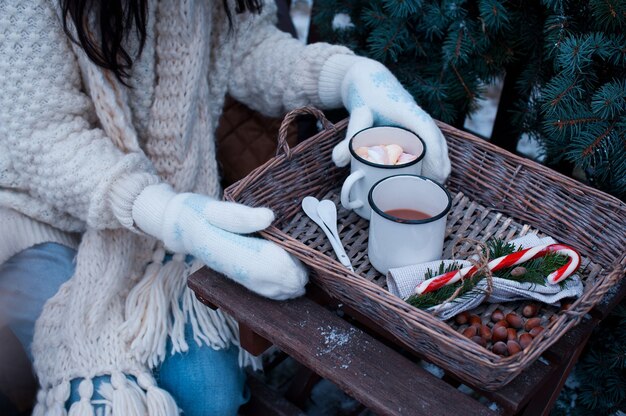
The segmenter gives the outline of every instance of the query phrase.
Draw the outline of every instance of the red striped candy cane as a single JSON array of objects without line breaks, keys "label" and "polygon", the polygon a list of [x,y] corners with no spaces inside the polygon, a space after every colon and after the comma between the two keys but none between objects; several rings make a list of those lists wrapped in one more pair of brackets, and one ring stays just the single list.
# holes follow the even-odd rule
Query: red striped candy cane
[{"label": "red striped candy cane", "polygon": [[[556,284],[570,275],[579,267],[581,258],[579,254],[572,248],[566,245],[560,244],[548,244],[521,250],[495,259],[489,262],[487,266],[492,272],[502,269],[514,266],[535,258],[542,257],[551,252],[555,252],[569,257],[569,261],[562,267],[547,276],[548,283],[552,284]],[[438,276],[428,279],[416,286],[415,291],[418,295],[434,291],[446,285],[452,284],[462,279],[471,278],[477,271],[477,266],[469,266],[459,270],[448,272]]]}]

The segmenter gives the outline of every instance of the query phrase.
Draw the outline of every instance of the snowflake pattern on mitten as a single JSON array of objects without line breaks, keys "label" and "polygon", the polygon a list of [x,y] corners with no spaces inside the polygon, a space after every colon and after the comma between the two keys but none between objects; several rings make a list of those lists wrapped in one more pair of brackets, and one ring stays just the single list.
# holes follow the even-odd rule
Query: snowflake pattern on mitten
[{"label": "snowflake pattern on mitten", "polygon": [[307,271],[299,261],[273,242],[247,235],[247,233],[258,231],[268,227],[274,217],[272,212],[265,208],[252,208],[239,204],[215,200],[203,195],[190,193],[176,194],[168,185],[160,184],[146,188],[137,199],[133,213],[133,217],[141,229],[162,240],[167,248],[175,252],[190,254],[207,266],[223,274],[258,294],[275,299],[285,299],[302,295],[307,281]]},{"label": "snowflake pattern on mitten", "polygon": [[417,134],[426,143],[426,151],[422,167],[423,174],[440,182],[444,182],[450,172],[450,163],[447,152],[447,145],[441,132],[431,117],[419,107],[413,98],[392,73],[380,63],[366,58],[357,58],[345,75],[341,86],[343,103],[350,113],[350,120],[345,140],[339,143],[333,150],[333,160],[337,166],[346,166],[350,160],[350,154],[348,148],[348,140],[361,130],[373,126],[392,126],[405,128]]}]

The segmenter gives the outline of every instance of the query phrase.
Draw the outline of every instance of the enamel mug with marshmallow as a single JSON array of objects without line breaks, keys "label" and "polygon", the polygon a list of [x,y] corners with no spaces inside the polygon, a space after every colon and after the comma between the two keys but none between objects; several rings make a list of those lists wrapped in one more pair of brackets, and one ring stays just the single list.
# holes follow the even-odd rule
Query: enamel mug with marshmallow
[{"label": "enamel mug with marshmallow", "polygon": [[[425,154],[426,148],[422,139],[412,132],[403,128],[387,126],[379,126],[365,129],[355,134],[349,141],[349,150],[351,154],[351,172],[344,182],[341,191],[341,203],[344,208],[354,210],[360,217],[370,220],[371,210],[367,197],[372,185],[386,177],[399,174],[421,174],[422,160]],[[355,149],[366,147],[395,144],[401,146],[405,153],[413,154],[417,158],[410,162],[398,165],[392,165],[378,164],[365,159],[358,155]]]}]

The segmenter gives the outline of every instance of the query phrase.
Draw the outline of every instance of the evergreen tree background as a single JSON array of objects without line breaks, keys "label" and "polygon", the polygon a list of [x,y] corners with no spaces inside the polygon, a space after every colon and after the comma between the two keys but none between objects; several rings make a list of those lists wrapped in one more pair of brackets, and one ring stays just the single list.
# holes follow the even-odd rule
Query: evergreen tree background
[{"label": "evergreen tree background", "polygon": [[577,364],[573,373],[573,383],[568,383],[564,388],[555,407],[552,412],[552,416],[587,416],[614,415],[620,411],[626,413],[626,307],[623,302],[616,310],[595,329],[583,355]]},{"label": "evergreen tree background", "polygon": [[348,45],[358,53],[383,62],[400,80],[423,108],[436,118],[461,128],[466,116],[474,111],[487,85],[506,74],[503,92],[492,140],[513,150],[520,135],[525,132],[542,144],[547,163],[571,175],[573,165],[584,172],[589,183],[626,201],[626,34],[626,0],[349,0],[345,1],[315,0],[313,21],[321,40]]},{"label": "evergreen tree background", "polygon": [[[539,142],[546,156],[546,163],[570,175],[574,166],[585,173],[587,182],[626,201],[626,0],[347,0],[339,2],[331,0],[315,0],[312,21],[320,40],[347,45],[359,54],[381,61],[394,73],[422,107],[434,117],[462,129],[466,116],[477,108],[477,102],[489,84],[504,76],[503,91],[491,140],[514,151],[519,135],[526,133]],[[553,412],[557,415],[607,415],[626,410],[626,301],[596,330],[573,372],[575,383],[565,387]]]}]

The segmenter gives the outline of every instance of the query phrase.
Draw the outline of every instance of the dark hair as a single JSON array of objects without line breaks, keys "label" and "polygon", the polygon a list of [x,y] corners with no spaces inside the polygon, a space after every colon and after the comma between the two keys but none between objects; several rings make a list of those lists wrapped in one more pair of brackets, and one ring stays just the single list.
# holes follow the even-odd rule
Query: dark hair
[{"label": "dark hair", "polygon": [[[81,46],[87,55],[96,65],[109,70],[122,82],[127,78],[133,62],[142,52],[146,37],[146,28],[147,0],[61,0],[63,26],[64,30],[71,40]],[[242,13],[248,11],[255,13],[260,13],[262,8],[261,0],[236,0],[236,13]],[[132,58],[122,43],[132,35],[136,35],[139,42],[139,49],[136,56]],[[227,0],[222,0],[229,22],[232,28],[232,16]],[[89,19],[94,12],[96,27],[89,27]],[[70,19],[76,29],[76,37],[69,29],[69,23]]]}]

